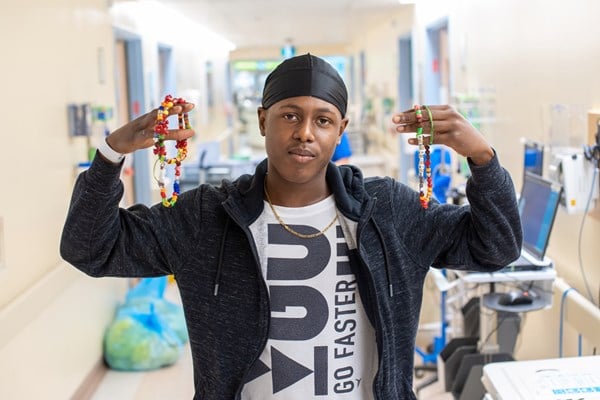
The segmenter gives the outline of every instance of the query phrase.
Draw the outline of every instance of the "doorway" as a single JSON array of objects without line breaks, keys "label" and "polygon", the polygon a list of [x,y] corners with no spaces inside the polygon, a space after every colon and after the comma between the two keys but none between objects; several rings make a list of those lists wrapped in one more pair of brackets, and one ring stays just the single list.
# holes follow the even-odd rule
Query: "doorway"
[{"label": "doorway", "polygon": [[[137,35],[115,28],[115,60],[116,102],[118,113],[117,125],[121,126],[141,115],[145,109],[143,71],[141,39]],[[150,182],[151,181],[148,155],[148,151],[137,151],[126,157],[125,165],[123,169],[122,178],[125,188],[125,192],[123,202],[126,207],[138,203],[148,205],[152,203],[151,199]]]},{"label": "doorway", "polygon": [[414,103],[413,74],[413,70],[412,66],[413,62],[412,49],[412,36],[410,35],[399,38],[399,55],[398,88],[399,111],[410,109]]},{"label": "doorway", "polygon": [[445,19],[437,23],[432,24],[427,29],[426,58],[424,72],[424,104],[448,104],[450,91],[450,68],[448,44],[448,21]]}]

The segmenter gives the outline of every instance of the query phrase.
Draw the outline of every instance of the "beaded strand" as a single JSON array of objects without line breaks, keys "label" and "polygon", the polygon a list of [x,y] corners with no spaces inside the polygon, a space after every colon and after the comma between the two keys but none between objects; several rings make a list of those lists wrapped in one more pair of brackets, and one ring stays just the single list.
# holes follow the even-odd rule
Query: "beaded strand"
[{"label": "beaded strand", "polygon": [[423,105],[423,108],[427,111],[429,119],[430,125],[430,129],[429,144],[430,146],[434,144],[434,133],[435,135],[434,126],[434,122],[432,113],[430,109],[427,105]]},{"label": "beaded strand", "polygon": [[[432,178],[430,154],[430,148],[429,144],[424,144],[423,127],[420,126],[423,120],[423,114],[421,108],[418,104],[414,106],[416,120],[419,125],[416,131],[418,147],[418,166],[419,188],[419,197],[421,205],[424,209],[428,209],[429,202],[432,196]],[[430,121],[432,121],[430,110],[425,106],[429,114]],[[427,182],[427,186],[425,189],[425,180]]]},{"label": "beaded strand", "polygon": [[[169,208],[174,206],[177,201],[180,191],[181,162],[187,157],[187,139],[177,140],[176,145],[177,153],[175,157],[168,158],[164,141],[169,132],[168,127],[168,122],[169,110],[176,105],[182,105],[187,103],[181,98],[174,98],[168,94],[158,109],[154,130],[155,142],[153,152],[157,157],[157,162],[160,166],[159,177],[154,179],[157,180],[160,191],[162,205]],[[172,198],[168,198],[165,185],[166,177],[166,166],[170,164],[175,164],[175,176],[173,186]],[[187,113],[178,113],[178,129],[190,129],[191,127]]]}]

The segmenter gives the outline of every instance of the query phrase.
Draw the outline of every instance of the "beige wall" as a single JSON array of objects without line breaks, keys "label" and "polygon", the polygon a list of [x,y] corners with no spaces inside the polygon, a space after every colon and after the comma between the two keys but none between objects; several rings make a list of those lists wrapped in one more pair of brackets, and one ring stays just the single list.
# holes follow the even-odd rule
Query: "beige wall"
[{"label": "beige wall", "polygon": [[76,162],[87,160],[85,138],[70,138],[68,134],[66,104],[73,102],[90,102],[112,106],[114,102],[112,74],[106,73],[106,83],[99,83],[98,49],[103,49],[105,57],[103,66],[109,71],[112,63],[112,36],[104,1],[89,1],[75,9],[70,1],[55,0],[51,2],[39,2],[35,7],[25,2],[18,6],[4,7],[1,16],[0,32],[5,39],[3,61],[0,65],[3,93],[0,103],[6,114],[0,134],[2,142],[6,175],[0,199],[0,215],[4,220],[5,269],[0,272],[0,308],[7,304],[59,263],[58,240],[73,182]]},{"label": "beige wall", "polygon": [[[217,99],[216,110],[224,110],[225,69],[228,49],[213,38],[205,38],[200,30],[190,29],[190,36],[169,36],[174,31],[153,33],[152,25],[136,19],[141,13],[115,13],[108,8],[111,3],[104,0],[71,1],[67,0],[30,0],[3,7],[0,17],[0,34],[4,39],[0,78],[3,95],[0,100],[0,107],[4,111],[3,126],[0,131],[5,177],[0,198],[0,247],[0,395],[1,399],[24,399],[33,398],[68,399],[102,358],[101,342],[104,329],[113,317],[115,304],[123,299],[127,281],[115,279],[91,279],[60,260],[59,240],[76,174],[76,163],[87,160],[87,139],[69,137],[67,122],[67,103],[84,103],[115,107],[114,49],[113,27],[118,27],[142,37],[146,105],[154,107],[159,102],[156,47],[158,43],[172,46],[176,60],[179,96],[197,95],[198,107],[193,117],[201,126],[202,135],[215,135],[224,128],[225,115],[207,119],[201,113],[207,113],[203,70],[206,60],[211,59],[216,66],[215,78]],[[95,123],[90,145],[95,146],[102,136],[102,127]],[[116,118],[108,123],[110,129],[116,128]],[[218,44],[217,48],[204,43],[202,39]]]},{"label": "beige wall", "polygon": [[[103,327],[111,319],[113,307],[122,284],[111,280],[93,281],[60,262],[58,249],[61,230],[74,181],[76,164],[87,159],[85,138],[69,138],[67,122],[67,103],[89,102],[98,105],[114,106],[112,32],[105,1],[91,0],[74,5],[72,1],[26,1],[4,8],[0,16],[0,34],[4,39],[0,77],[3,94],[0,105],[5,114],[3,128],[0,132],[6,176],[0,198],[0,216],[4,221],[4,266],[0,275],[0,398],[67,398],[101,356],[100,341]],[[98,59],[99,52],[103,52],[104,58]]]}]

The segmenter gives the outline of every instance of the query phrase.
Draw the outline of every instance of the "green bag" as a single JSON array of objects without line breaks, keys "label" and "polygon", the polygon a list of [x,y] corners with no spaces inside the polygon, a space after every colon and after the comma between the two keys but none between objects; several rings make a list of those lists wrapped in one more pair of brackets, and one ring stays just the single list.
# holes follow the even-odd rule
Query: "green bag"
[{"label": "green bag", "polygon": [[114,319],[106,330],[103,344],[105,361],[110,368],[118,370],[133,371],[151,370],[174,364],[180,357],[183,346],[188,340],[188,336],[182,306],[169,302],[163,298],[166,281],[166,276],[164,281],[160,278],[144,278],[133,288],[128,293],[126,302],[118,308]]}]

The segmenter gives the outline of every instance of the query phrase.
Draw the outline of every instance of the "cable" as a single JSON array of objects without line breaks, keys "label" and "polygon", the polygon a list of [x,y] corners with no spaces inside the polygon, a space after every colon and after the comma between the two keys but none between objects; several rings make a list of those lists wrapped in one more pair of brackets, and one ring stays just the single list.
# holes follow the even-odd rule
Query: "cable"
[{"label": "cable", "polygon": [[598,168],[594,168],[593,173],[592,183],[590,191],[585,209],[582,219],[579,231],[578,246],[578,250],[579,266],[581,273],[585,286],[589,299],[593,304],[596,304],[592,293],[590,289],[588,280],[585,271],[583,267],[582,252],[582,237],[584,224],[586,219],[594,192]]}]

